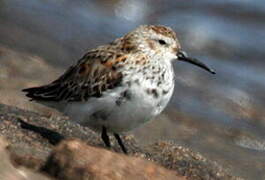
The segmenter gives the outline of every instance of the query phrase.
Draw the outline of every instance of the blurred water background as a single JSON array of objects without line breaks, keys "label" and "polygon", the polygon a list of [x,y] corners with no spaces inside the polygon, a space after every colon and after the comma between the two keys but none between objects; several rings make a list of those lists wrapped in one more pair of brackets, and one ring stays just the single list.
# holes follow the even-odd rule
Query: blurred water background
[{"label": "blurred water background", "polygon": [[[183,48],[190,55],[198,58],[216,70],[217,74],[214,76],[190,64],[180,63],[175,63],[176,83],[174,96],[165,112],[155,120],[138,129],[133,132],[142,145],[153,142],[160,139],[169,140],[201,153],[209,159],[216,161],[235,175],[249,179],[265,179],[265,114],[264,110],[265,102],[265,3],[261,0],[238,0],[216,1],[204,0],[200,1],[142,0],[73,0],[0,0],[0,55],[5,53],[5,58],[0,59],[0,95],[2,92],[2,101],[8,97],[5,103],[11,103],[10,99],[15,98],[22,86],[37,85],[47,82],[55,78],[85,53],[87,49],[109,42],[142,24],[158,24],[170,26],[176,31]],[[5,51],[15,53],[24,53],[19,63],[15,56],[6,55]],[[25,77],[18,73],[23,70]],[[26,58],[25,53],[32,59]],[[39,61],[35,66],[31,65]],[[14,90],[12,96],[10,90]]]}]

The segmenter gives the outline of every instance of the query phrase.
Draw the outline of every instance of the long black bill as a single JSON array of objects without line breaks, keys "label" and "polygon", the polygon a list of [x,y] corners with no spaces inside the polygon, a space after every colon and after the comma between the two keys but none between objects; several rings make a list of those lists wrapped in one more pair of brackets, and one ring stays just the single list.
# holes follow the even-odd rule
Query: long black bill
[{"label": "long black bill", "polygon": [[187,62],[198,66],[213,74],[216,74],[214,70],[208,67],[208,66],[201,62],[197,59],[189,57],[187,55],[184,51],[180,51],[177,53],[178,59],[178,60]]}]

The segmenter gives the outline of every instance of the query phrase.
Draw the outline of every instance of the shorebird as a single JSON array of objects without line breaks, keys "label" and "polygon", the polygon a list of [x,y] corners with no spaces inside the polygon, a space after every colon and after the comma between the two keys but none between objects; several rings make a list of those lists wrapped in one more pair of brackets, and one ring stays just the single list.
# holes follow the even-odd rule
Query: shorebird
[{"label": "shorebird", "polygon": [[37,87],[23,89],[27,96],[36,102],[55,108],[69,116],[71,120],[80,124],[91,128],[100,131],[102,139],[107,147],[111,147],[110,141],[107,132],[112,132],[117,141],[124,153],[128,153],[119,135],[123,132],[129,131],[141,125],[159,115],[167,105],[173,93],[174,87],[174,72],[172,62],[184,61],[200,67],[213,74],[216,74],[213,70],[197,59],[189,57],[182,49],[174,31],[169,27],[154,25],[142,25],[122,37],[117,39],[110,43],[90,50],[74,65],[70,67],[58,78],[49,84]]}]

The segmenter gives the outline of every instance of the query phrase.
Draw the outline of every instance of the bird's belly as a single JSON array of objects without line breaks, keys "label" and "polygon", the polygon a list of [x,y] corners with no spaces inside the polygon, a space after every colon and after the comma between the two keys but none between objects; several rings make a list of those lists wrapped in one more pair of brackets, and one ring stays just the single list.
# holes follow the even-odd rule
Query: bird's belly
[{"label": "bird's belly", "polygon": [[[70,116],[72,120],[84,126],[87,126],[93,129],[100,130],[102,129],[102,126],[104,126],[110,131],[118,133],[127,131],[131,130],[148,121],[161,112],[169,101],[165,99],[166,103],[159,104],[159,102],[165,102],[159,98],[154,100],[152,96],[143,93],[138,89],[135,91],[131,89],[129,90],[125,90],[123,89],[114,95],[110,95],[97,99],[93,99],[85,103],[73,103],[68,105],[65,111],[66,114]],[[126,91],[128,94],[122,98],[119,96]]]},{"label": "bird's belly", "polygon": [[119,133],[117,132],[122,132],[131,130],[150,120],[155,116],[154,112],[156,107],[151,103],[146,100],[144,100],[145,98],[144,97],[140,99],[134,98],[136,99],[126,101],[119,105],[115,105],[110,113],[108,118],[109,118],[105,123],[107,127],[113,131]]}]

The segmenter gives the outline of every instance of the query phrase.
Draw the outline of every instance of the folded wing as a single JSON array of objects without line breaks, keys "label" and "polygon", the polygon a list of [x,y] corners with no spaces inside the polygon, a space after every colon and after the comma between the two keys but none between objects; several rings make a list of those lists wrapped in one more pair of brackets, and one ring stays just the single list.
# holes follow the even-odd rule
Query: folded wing
[{"label": "folded wing", "polygon": [[91,97],[99,97],[103,95],[106,91],[114,88],[120,85],[122,78],[122,73],[118,71],[116,66],[121,61],[125,61],[126,59],[125,55],[121,54],[113,53],[110,51],[104,52],[100,51],[91,51],[86,54],[83,58],[78,61],[77,65],[71,67],[61,76],[56,80],[49,84],[43,86],[24,89],[22,91],[26,92],[26,96],[31,98],[31,100],[42,101],[87,101]]}]

